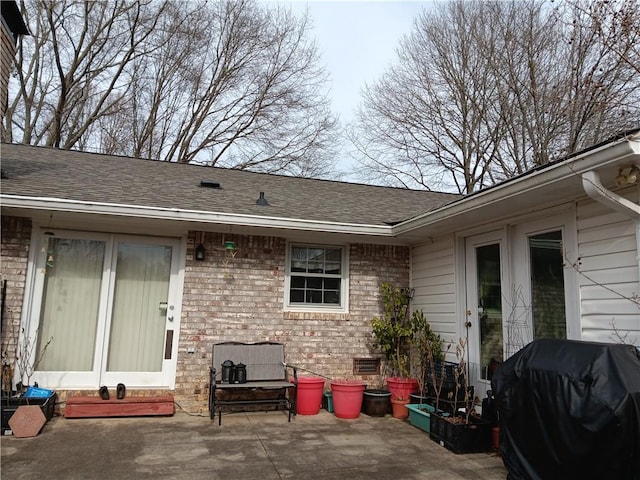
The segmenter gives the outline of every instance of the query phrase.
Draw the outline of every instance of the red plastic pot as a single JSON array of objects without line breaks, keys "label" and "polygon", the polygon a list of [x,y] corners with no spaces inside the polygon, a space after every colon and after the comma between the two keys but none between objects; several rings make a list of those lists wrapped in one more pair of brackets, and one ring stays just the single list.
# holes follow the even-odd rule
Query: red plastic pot
[{"label": "red plastic pot", "polygon": [[392,399],[410,400],[410,394],[416,392],[418,389],[418,384],[417,379],[413,378],[403,377],[388,377],[387,382],[388,388],[392,395]]},{"label": "red plastic pot", "polygon": [[319,377],[297,377],[297,393],[296,404],[297,414],[302,415],[314,415],[318,413],[322,402],[322,396],[325,382],[323,378]]},{"label": "red plastic pot", "polygon": [[363,398],[363,394],[365,387],[365,383],[357,380],[332,380],[331,384],[334,412],[337,418],[350,419],[358,418],[361,410]]}]

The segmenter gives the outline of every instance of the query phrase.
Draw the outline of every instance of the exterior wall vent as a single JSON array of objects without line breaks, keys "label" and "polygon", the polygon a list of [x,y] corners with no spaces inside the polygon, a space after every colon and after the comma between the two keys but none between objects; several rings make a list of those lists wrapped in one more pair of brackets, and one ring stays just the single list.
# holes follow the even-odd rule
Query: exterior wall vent
[{"label": "exterior wall vent", "polygon": [[380,358],[353,358],[353,375],[380,375]]}]

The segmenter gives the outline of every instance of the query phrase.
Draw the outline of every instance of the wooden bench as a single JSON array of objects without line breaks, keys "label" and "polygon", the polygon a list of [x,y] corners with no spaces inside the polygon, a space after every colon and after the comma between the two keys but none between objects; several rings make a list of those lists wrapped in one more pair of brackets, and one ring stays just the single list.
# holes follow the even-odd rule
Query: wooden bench
[{"label": "wooden bench", "polygon": [[[295,413],[295,405],[297,378],[297,371],[293,366],[293,382],[288,377],[284,354],[284,345],[270,342],[252,343],[226,342],[213,345],[212,365],[210,372],[209,405],[210,418],[214,419],[217,412],[220,426],[223,410],[234,411],[250,406],[264,409],[268,408],[283,409],[288,411],[288,422]],[[246,383],[222,383],[222,363],[228,360],[236,364],[243,363],[246,367]]]}]

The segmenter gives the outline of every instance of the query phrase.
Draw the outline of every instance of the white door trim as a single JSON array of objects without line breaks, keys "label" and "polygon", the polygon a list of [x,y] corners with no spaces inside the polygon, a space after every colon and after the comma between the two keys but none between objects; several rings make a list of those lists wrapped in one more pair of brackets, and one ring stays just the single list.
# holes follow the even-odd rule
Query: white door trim
[{"label": "white door trim", "polygon": [[[48,388],[73,389],[97,388],[101,384],[114,385],[120,382],[132,387],[175,389],[184,275],[184,268],[186,257],[186,238],[141,236],[122,234],[88,232],[47,228],[46,230],[64,238],[78,238],[105,241],[105,249],[96,339],[96,345],[102,346],[102,355],[94,352],[93,369],[87,372],[47,372],[37,371],[32,374],[31,381]],[[165,342],[167,329],[173,330],[173,340],[169,359],[163,357],[162,372],[121,372],[116,375],[105,372],[107,345],[106,337],[109,330],[110,306],[111,298],[109,291],[113,274],[113,253],[116,242],[125,240],[171,246],[172,251],[168,305],[174,308],[168,309],[165,327]],[[45,229],[34,224],[32,231],[26,278],[24,307],[21,318],[21,343],[27,338],[36,341],[40,315],[44,280],[44,262],[46,262],[46,253],[43,249],[46,244]],[[14,381],[19,382],[19,372],[15,371]]]}]

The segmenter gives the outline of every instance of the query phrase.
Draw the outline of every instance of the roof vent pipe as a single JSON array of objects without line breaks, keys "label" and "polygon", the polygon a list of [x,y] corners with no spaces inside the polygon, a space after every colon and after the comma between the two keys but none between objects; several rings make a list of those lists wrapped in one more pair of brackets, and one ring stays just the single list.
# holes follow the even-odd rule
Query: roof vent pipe
[{"label": "roof vent pipe", "polygon": [[265,195],[264,191],[259,193],[259,197],[256,201],[256,205],[263,206],[271,206],[265,197]]}]

